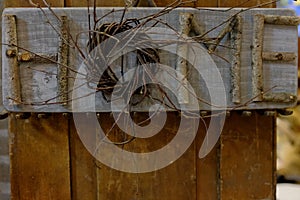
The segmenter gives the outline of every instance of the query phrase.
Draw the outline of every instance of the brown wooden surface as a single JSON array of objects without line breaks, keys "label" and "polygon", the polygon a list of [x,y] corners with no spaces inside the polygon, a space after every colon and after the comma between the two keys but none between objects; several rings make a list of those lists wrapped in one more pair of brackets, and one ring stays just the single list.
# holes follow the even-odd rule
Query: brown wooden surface
[{"label": "brown wooden surface", "polygon": [[[72,199],[75,200],[92,200],[97,199],[97,165],[96,161],[83,145],[77,133],[76,127],[75,126],[71,119],[70,134],[70,149],[71,169],[72,179],[71,177]],[[89,132],[92,127],[87,124],[86,128]]]},{"label": "brown wooden surface", "polygon": [[71,199],[70,186],[69,146],[68,129],[68,124],[61,114],[53,115],[46,119],[39,119],[35,116],[33,116],[28,119],[16,119],[15,114],[11,114],[9,121],[10,152],[11,166],[11,172],[12,200],[27,200],[60,199],[66,200]]},{"label": "brown wooden surface", "polygon": [[[97,169],[98,187],[98,199],[120,199],[124,200],[139,199],[162,199],[166,200],[181,199],[196,199],[196,152],[195,145],[194,142],[191,146],[180,159],[167,167],[154,172],[139,174],[133,174],[117,171],[100,164]],[[177,132],[178,127],[180,118],[176,113],[169,113],[167,121],[162,131],[153,137],[145,139],[140,138],[136,139],[122,147],[125,150],[133,152],[151,152],[161,148],[169,143]],[[102,128],[107,131],[112,127],[114,119],[107,114],[101,114],[100,121],[99,119]],[[117,128],[112,130],[111,140],[121,141],[124,137],[124,133]],[[135,119],[139,122],[144,121],[149,114],[141,113],[137,113]],[[183,128],[188,132],[193,131],[194,127]]]},{"label": "brown wooden surface", "polygon": [[249,0],[251,1],[243,0],[218,0],[218,6],[221,7],[251,7],[263,4],[265,4],[265,5],[261,7],[270,7],[268,8],[276,7],[276,3],[269,0]]},{"label": "brown wooden surface", "polygon": [[[173,164],[161,170],[149,173],[139,174],[124,173],[110,168],[94,160],[84,147],[76,133],[76,129],[73,124],[71,127],[71,149],[72,171],[72,183],[73,199],[116,199],[128,200],[137,198],[144,199],[196,199],[196,154],[195,145],[193,144],[182,157]],[[149,139],[137,139],[130,143],[123,146],[124,149],[135,152],[148,152],[160,148],[168,143],[173,137],[176,132],[178,124],[169,122],[177,120],[178,115],[172,112],[169,116],[169,121],[163,131],[154,137]],[[99,121],[103,129],[107,131],[110,129],[114,121],[109,114],[101,114]],[[114,141],[118,141],[123,138],[124,134],[116,127],[112,132],[110,138]],[[137,114],[137,120],[143,120],[147,114]],[[88,123],[85,130],[88,132],[92,130]],[[88,121],[91,115],[86,115]],[[95,181],[97,184],[97,188],[95,188]],[[97,176],[94,176],[96,171]]]},{"label": "brown wooden surface", "polygon": [[242,117],[237,113],[232,113],[231,117],[228,118],[221,137],[220,158],[220,195],[226,199],[273,199],[275,196],[275,187],[274,173],[276,169],[275,162],[276,158],[275,149],[275,135],[273,131],[275,130],[275,121],[273,117],[264,116],[256,112],[254,112],[252,117]]},{"label": "brown wooden surface", "polygon": [[[28,0],[5,0],[4,2],[4,6],[7,7],[32,7],[32,6],[29,2]],[[64,0],[47,0],[47,1],[51,6],[56,7],[63,7],[64,5]],[[42,0],[32,0],[32,2],[37,3],[44,7],[45,6]]]},{"label": "brown wooden surface", "polygon": [[[203,200],[201,199],[209,200],[213,200],[218,199],[219,169],[219,141],[214,148],[205,158],[201,159],[200,160],[197,156],[197,169],[196,167],[197,173],[197,200]],[[198,157],[198,152],[203,142],[204,136],[205,138],[206,131],[205,127],[209,126],[209,120],[207,117],[205,120],[205,126],[202,121],[200,124],[196,141],[197,146],[196,151],[197,149],[197,155]]]}]

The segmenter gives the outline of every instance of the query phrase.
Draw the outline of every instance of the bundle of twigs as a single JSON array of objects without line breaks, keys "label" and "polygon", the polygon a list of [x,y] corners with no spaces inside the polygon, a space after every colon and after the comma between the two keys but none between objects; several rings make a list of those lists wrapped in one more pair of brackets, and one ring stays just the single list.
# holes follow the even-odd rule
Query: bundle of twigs
[{"label": "bundle of twigs", "polygon": [[[100,70],[101,74],[93,75],[88,76],[98,78],[97,89],[101,91],[106,100],[108,101],[120,78],[116,74],[116,70],[111,67],[109,63],[109,57],[112,51],[119,51],[111,48],[123,48],[122,45],[126,45],[125,49],[129,47],[133,51],[136,58],[136,62],[135,66],[129,66],[129,68],[137,68],[135,77],[139,77],[140,80],[146,80],[154,76],[156,71],[154,63],[159,63],[159,55],[157,50],[146,42],[150,37],[145,33],[137,28],[140,24],[139,19],[126,19],[120,23],[114,22],[101,24],[90,34],[87,46],[90,53],[93,52],[93,58],[97,59],[93,61],[93,67],[100,68],[102,67],[106,71]],[[144,86],[139,90],[134,92],[134,94],[141,94],[145,96],[150,93]],[[136,80],[127,86],[127,91],[122,91],[125,95],[134,85],[132,84],[137,84]],[[119,70],[119,74],[124,75],[124,71],[123,67],[127,64],[122,62]],[[119,39],[112,39],[114,36],[124,33],[122,41],[117,40]],[[130,56],[126,53],[120,57],[123,62],[124,57]],[[140,43],[145,44],[137,48],[133,45]],[[109,39],[111,39],[108,44],[104,43]],[[89,71],[95,71],[94,69]]]}]

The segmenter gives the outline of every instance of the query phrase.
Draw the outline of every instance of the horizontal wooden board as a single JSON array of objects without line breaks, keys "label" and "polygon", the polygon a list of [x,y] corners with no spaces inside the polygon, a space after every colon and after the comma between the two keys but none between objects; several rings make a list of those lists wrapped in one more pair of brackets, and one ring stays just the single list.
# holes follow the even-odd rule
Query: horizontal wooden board
[{"label": "horizontal wooden board", "polygon": [[[86,8],[74,8],[54,9],[55,14],[45,9],[44,13],[37,9],[5,9],[4,16],[16,15],[16,22],[18,53],[23,55],[18,58],[17,67],[20,78],[14,79],[12,67],[14,56],[10,57],[6,55],[10,47],[3,45],[3,99],[5,107],[10,111],[23,112],[81,112],[94,111],[98,112],[115,111],[125,111],[127,103],[119,101],[107,102],[100,91],[96,93],[91,87],[97,87],[97,81],[88,87],[86,77],[87,73],[83,71],[81,76],[78,72],[85,67],[81,54],[76,48],[79,47],[84,55],[88,55],[87,46],[89,28]],[[232,76],[231,71],[233,58],[230,34],[226,34],[213,54],[209,54],[205,45],[199,45],[199,51],[194,54],[190,52],[186,57],[189,61],[187,79],[196,93],[191,94],[191,90],[182,89],[181,82],[174,71],[177,67],[176,42],[172,42],[171,49],[164,49],[159,52],[161,63],[170,66],[171,73],[167,70],[158,73],[159,83],[165,86],[171,87],[172,92],[168,91],[168,96],[177,108],[185,110],[237,109],[279,109],[294,106],[297,87],[297,26],[265,24],[263,34],[263,52],[281,52],[296,53],[293,61],[263,61],[263,90],[266,94],[266,99],[259,102],[253,102],[253,88],[252,57],[254,16],[258,14],[269,15],[294,16],[294,12],[284,9],[253,9],[241,13],[242,29],[240,81],[239,80],[240,103],[232,103]],[[227,11],[223,9],[200,10],[189,8],[180,8],[158,18],[160,21],[168,23],[168,27],[159,22],[156,26],[172,32],[171,27],[178,32],[181,27],[179,20],[181,13],[192,13],[204,32],[209,31],[205,38],[213,39],[218,37],[230,17],[242,10],[234,9]],[[60,16],[67,16],[68,29],[78,46],[74,47],[70,38],[70,43],[68,63],[69,73],[66,77],[67,81],[66,95],[58,94],[60,84],[58,74],[60,68],[67,68],[49,62],[49,59],[54,60],[59,56],[59,44],[67,41],[59,39],[61,27]],[[123,19],[140,18],[145,17],[159,12],[162,8],[133,8],[127,11]],[[159,102],[153,100],[162,96],[161,91],[151,88],[153,98],[147,98],[141,103],[130,108],[133,111],[148,111],[152,105]],[[123,12],[119,11],[102,18],[102,23],[120,22]],[[9,43],[11,25],[4,17],[3,24],[3,44]],[[175,34],[167,36],[161,30],[151,36],[164,42],[176,39]],[[129,67],[125,66],[125,73],[132,69],[135,57],[131,55],[126,61]],[[103,16],[112,11],[112,8],[97,8],[97,16]],[[15,85],[20,85],[19,102],[13,97],[19,92]],[[183,98],[189,102],[185,104],[177,103],[179,98]],[[101,76],[89,71],[88,75],[96,75],[95,79],[99,81]],[[67,96],[68,101],[62,103],[61,96]],[[123,65],[119,59],[115,62],[115,66]],[[129,75],[123,85],[134,78]],[[46,55],[50,56],[48,60],[40,58]],[[156,21],[152,21],[147,26],[152,26]],[[173,110],[166,105],[166,110]],[[212,70],[215,64],[217,71]],[[26,59],[34,59],[26,63]],[[118,74],[122,74],[118,67]],[[74,81],[77,74],[77,78],[74,86]],[[102,72],[102,68],[96,68]]]}]

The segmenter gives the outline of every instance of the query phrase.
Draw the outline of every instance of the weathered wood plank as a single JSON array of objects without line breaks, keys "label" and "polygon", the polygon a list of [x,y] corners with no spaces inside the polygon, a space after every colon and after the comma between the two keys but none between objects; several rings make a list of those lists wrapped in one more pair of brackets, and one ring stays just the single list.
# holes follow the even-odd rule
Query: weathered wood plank
[{"label": "weathered wood plank", "polygon": [[264,116],[255,111],[251,117],[242,117],[236,111],[227,119],[221,138],[220,161],[220,192],[221,198],[228,199],[275,199],[276,181],[274,178],[276,167],[275,162],[276,158],[275,143],[276,142],[274,133],[275,127],[275,118]]},{"label": "weathered wood plank", "polygon": [[60,199],[71,200],[70,175],[69,143],[68,132],[69,125],[61,114],[52,115],[46,119],[39,119],[35,116],[33,116],[28,119],[16,119],[16,114],[11,114],[9,121],[10,152],[11,166],[11,180],[12,200],[29,200],[52,199]]},{"label": "weathered wood plank", "polygon": [[[271,9],[254,9],[241,14],[242,19],[243,17],[241,64],[241,104],[238,105],[233,103],[231,97],[231,77],[230,72],[231,64],[220,57],[230,60],[232,56],[227,48],[218,47],[215,52],[218,56],[211,56],[205,53],[202,56],[213,59],[217,66],[221,74],[222,81],[217,81],[215,74],[207,75],[204,80],[196,70],[190,67],[191,72],[188,80],[194,88],[197,96],[203,99],[210,99],[208,91],[204,91],[199,85],[210,84],[211,88],[223,89],[218,83],[223,83],[227,98],[227,106],[239,109],[267,109],[276,108],[276,109],[289,107],[295,104],[296,99],[292,99],[287,102],[270,101],[256,102],[248,104],[242,104],[249,101],[253,96],[251,86],[251,45],[253,30],[253,15],[262,14],[293,15],[293,12],[281,9],[277,10]],[[56,81],[56,68],[50,64],[46,65],[42,65],[35,64],[28,68],[29,63],[21,63],[22,94],[25,98],[23,104],[25,104],[18,107],[8,106],[11,101],[6,98],[11,96],[9,90],[4,90],[4,103],[9,110],[18,111],[37,111],[35,110],[50,112],[75,111],[94,111],[90,103],[83,105],[87,98],[81,98],[81,102],[72,107],[72,102],[68,108],[63,108],[60,103],[56,104],[57,99],[53,99],[50,104],[42,102],[55,97],[57,88]],[[14,9],[12,10],[6,10],[5,14],[14,14],[23,19],[18,21],[18,27],[27,27],[27,30],[19,28],[18,34],[20,39],[20,46],[34,52],[44,54],[55,54],[58,50],[57,34],[49,24],[44,22],[47,21],[37,9],[29,10]],[[297,62],[267,62],[263,62],[264,68],[264,76],[263,88],[270,93],[285,93],[291,97],[295,96],[297,88],[297,81],[295,75],[297,70],[296,66]],[[288,26],[286,27],[266,24],[264,35],[264,51],[269,52],[297,52],[297,44],[294,42],[297,38],[296,34],[297,30],[296,26]],[[204,30],[210,30],[238,11],[239,10],[232,10],[227,12],[197,11],[189,9],[178,9],[165,16],[160,18],[166,21],[172,26],[177,29],[179,28],[175,18],[178,18],[180,12],[191,12],[199,23],[205,21]],[[57,15],[67,15],[71,21],[70,30],[75,35],[80,32],[88,29],[85,9],[69,9],[64,11],[57,9]],[[130,9],[126,15],[129,18],[145,16],[151,13],[157,12],[160,8],[148,9],[139,8],[138,10]],[[110,105],[100,95],[96,102],[96,111],[103,112],[110,111]],[[82,60],[77,52],[73,51],[70,56],[70,66],[76,70],[81,66]],[[107,22],[110,22],[121,17],[122,13],[118,12],[103,20]],[[111,11],[111,9],[100,8],[97,14],[100,16]],[[4,83],[11,84],[6,75],[8,67],[4,64]],[[87,43],[86,36],[82,35],[83,39],[79,40],[79,46],[85,47]],[[201,72],[210,69],[212,65],[201,63]],[[163,64],[167,64],[175,68],[175,59],[170,58],[169,62],[165,60]],[[148,106],[136,106],[132,110],[141,111],[146,111]],[[208,34],[208,37],[215,37],[219,34],[220,28]],[[200,109],[212,109],[206,103],[200,102]],[[225,37],[221,44],[225,46],[229,46],[229,38]],[[54,26],[58,26],[58,21],[52,18]],[[74,77],[69,77],[70,85],[74,81]],[[88,88],[81,87],[83,91],[88,92]],[[79,91],[76,97],[84,96]],[[38,41],[34,38],[48,38]],[[35,31],[38,26],[41,31]],[[8,59],[4,57],[5,64]],[[36,103],[41,105],[31,106]],[[3,50],[7,49],[4,45]]]}]

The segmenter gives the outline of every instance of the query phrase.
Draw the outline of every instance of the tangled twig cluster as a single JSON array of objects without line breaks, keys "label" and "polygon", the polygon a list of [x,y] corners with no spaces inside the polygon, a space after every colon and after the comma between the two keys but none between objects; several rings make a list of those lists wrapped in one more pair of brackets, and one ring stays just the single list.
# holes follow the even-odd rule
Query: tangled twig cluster
[{"label": "tangled twig cluster", "polygon": [[[111,47],[119,46],[118,39],[113,36],[126,32],[123,39],[127,42],[127,39],[135,42],[136,43],[147,41],[150,38],[143,32],[133,33],[138,31],[136,28],[140,23],[138,19],[127,19],[120,23],[115,22],[102,24],[95,29],[91,34],[87,45],[90,53],[94,50],[96,53],[92,56],[96,59],[93,59],[93,66],[97,68],[105,68],[106,70],[96,75],[90,74],[89,77],[95,77],[95,81],[101,77],[96,87],[101,90],[105,99],[108,100],[108,96],[112,93],[116,85],[119,80],[119,78],[114,71],[111,66],[106,66],[109,62],[109,55],[113,48],[107,48],[105,41],[111,39],[108,45]],[[148,65],[152,63],[152,64],[159,63],[159,55],[157,49],[153,48],[151,46],[147,48],[140,48],[135,50],[136,64],[135,66],[141,66],[149,69],[136,70],[137,75],[148,76],[141,79],[146,79],[154,76],[155,71],[154,65]],[[121,56],[122,62],[119,70],[122,78],[124,75],[124,65],[127,64],[123,61],[130,55],[126,54]],[[136,91],[136,93],[145,95],[150,93],[144,86],[140,91]],[[130,42],[128,42],[126,46],[130,46]],[[151,74],[142,73],[146,71]],[[128,93],[128,91],[123,91],[123,93]]]}]

